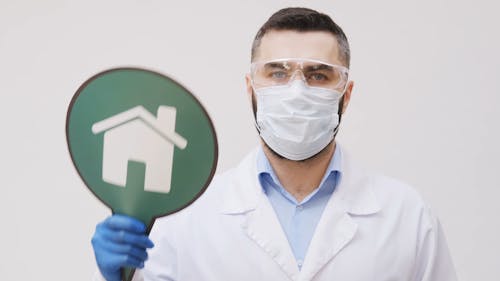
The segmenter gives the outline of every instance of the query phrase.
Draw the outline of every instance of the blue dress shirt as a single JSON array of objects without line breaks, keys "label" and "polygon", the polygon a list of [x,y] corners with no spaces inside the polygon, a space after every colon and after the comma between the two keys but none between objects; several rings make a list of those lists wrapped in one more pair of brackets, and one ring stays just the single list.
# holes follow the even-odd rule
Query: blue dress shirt
[{"label": "blue dress shirt", "polygon": [[317,225],[325,207],[334,190],[341,175],[341,152],[337,144],[333,156],[318,188],[317,188],[300,202],[299,202],[287,191],[283,187],[279,181],[261,147],[257,156],[257,167],[258,177],[261,185],[276,213],[283,230],[287,238],[298,265],[299,269],[301,269],[309,245]]}]

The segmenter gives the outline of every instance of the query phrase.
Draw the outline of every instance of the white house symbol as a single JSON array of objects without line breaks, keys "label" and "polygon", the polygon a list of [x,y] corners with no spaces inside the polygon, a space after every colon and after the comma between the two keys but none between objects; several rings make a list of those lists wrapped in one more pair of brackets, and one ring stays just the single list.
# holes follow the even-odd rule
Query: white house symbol
[{"label": "white house symbol", "polygon": [[144,188],[147,191],[165,193],[170,193],[174,145],[183,150],[187,145],[187,140],[175,132],[176,108],[168,106],[158,106],[157,119],[142,106],[137,106],[93,124],[92,133],[97,134],[105,131],[104,135],[102,169],[102,177],[104,181],[122,187],[126,187],[128,162],[133,161],[145,163],[146,166]]}]

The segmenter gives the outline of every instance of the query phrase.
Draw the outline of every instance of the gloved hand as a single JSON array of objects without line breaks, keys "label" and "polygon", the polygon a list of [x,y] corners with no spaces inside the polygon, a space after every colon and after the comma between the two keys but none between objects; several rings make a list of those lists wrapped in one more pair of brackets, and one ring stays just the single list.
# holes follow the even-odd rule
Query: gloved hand
[{"label": "gloved hand", "polygon": [[98,267],[104,278],[109,281],[121,281],[121,274],[120,269],[124,267],[143,268],[148,256],[146,250],[155,246],[152,242],[145,234],[146,227],[143,223],[129,216],[115,214],[109,217],[97,225],[96,230],[92,239],[92,243]]}]

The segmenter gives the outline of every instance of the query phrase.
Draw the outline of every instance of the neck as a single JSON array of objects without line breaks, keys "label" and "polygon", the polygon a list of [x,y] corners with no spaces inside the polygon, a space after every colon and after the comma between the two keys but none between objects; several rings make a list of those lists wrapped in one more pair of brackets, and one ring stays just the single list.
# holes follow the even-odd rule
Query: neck
[{"label": "neck", "polygon": [[335,142],[332,142],[320,152],[311,158],[301,161],[295,161],[281,158],[276,155],[263,143],[263,150],[280,182],[287,191],[299,202],[300,202],[308,195],[318,188],[324,175],[335,150]]}]

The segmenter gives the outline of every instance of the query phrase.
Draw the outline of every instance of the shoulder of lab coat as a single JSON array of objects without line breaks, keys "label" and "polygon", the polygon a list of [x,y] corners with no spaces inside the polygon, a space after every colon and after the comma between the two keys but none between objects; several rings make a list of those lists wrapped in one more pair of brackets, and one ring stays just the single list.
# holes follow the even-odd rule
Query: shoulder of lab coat
[{"label": "shoulder of lab coat", "polygon": [[454,281],[458,279],[456,273],[444,234],[439,220],[432,212],[429,206],[425,204],[424,205],[421,211],[420,223],[421,227],[418,233],[416,264],[415,262],[413,281],[423,281],[446,280]]},{"label": "shoulder of lab coat", "polygon": [[[456,281],[457,278],[455,270],[445,237],[438,218],[432,211],[431,208],[417,191],[411,186],[396,179],[368,171],[360,167],[356,167],[351,163],[346,163],[351,166],[346,168],[353,173],[359,173],[370,182],[370,185],[380,209],[379,215],[398,214],[401,221],[406,220],[410,220],[414,222],[416,235],[415,245],[417,246],[412,281]],[[347,162],[352,161],[349,155],[347,155]]]},{"label": "shoulder of lab coat", "polygon": [[[371,183],[372,190],[380,207],[380,216],[389,213],[401,215],[401,220],[413,220],[415,225],[416,239],[415,244],[417,248],[416,253],[412,281],[456,281],[457,277],[444,234],[441,227],[439,220],[432,211],[430,207],[416,190],[412,187],[401,181],[382,175],[366,171],[362,168],[356,168],[352,166],[350,168],[356,173],[361,172]],[[348,161],[351,161],[348,155]]]}]

